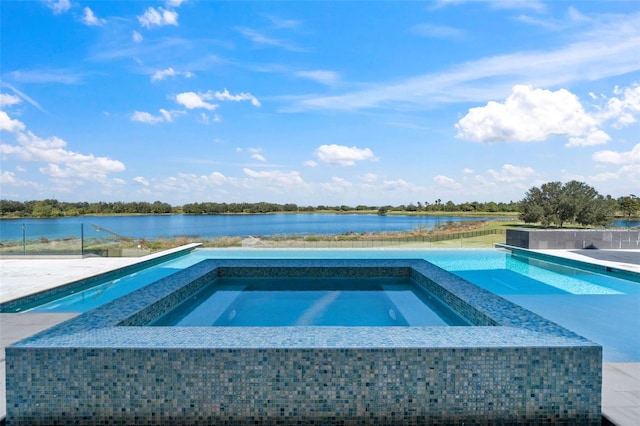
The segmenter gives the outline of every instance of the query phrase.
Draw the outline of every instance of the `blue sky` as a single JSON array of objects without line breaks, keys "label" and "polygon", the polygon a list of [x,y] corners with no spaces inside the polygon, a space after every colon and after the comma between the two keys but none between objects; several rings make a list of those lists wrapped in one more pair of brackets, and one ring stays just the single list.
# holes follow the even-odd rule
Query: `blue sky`
[{"label": "blue sky", "polygon": [[393,205],[441,201],[519,201],[529,188],[551,181],[580,180],[613,197],[640,193],[640,4],[636,1],[353,1],[112,1],[1,1],[0,114],[1,198],[15,200],[54,198],[65,201],[163,201],[176,205],[193,202],[270,202],[306,205]]}]

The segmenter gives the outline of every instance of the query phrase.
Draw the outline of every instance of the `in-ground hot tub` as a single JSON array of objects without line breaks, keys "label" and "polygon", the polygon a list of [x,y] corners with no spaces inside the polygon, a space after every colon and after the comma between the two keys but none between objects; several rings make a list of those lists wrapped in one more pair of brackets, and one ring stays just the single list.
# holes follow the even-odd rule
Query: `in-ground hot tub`
[{"label": "in-ground hot tub", "polygon": [[[327,424],[345,421],[357,424],[480,423],[511,422],[600,424],[602,347],[422,260],[207,260],[6,349],[8,424],[102,424],[285,423]],[[379,303],[384,325],[371,324],[294,322],[292,326],[263,323],[230,324],[253,312],[251,308],[239,314],[239,283],[257,282],[261,291],[275,291],[285,284],[288,292],[321,278],[334,280],[330,286],[310,284],[312,290],[324,292],[315,301],[289,305],[289,311],[308,303],[295,318],[321,317],[348,287],[360,291],[374,280],[379,287],[415,286],[417,296],[438,318],[458,318],[454,323],[412,325],[406,317],[431,315],[414,309],[415,299],[386,294]],[[191,302],[213,298],[222,289],[237,293],[219,297],[227,301],[214,307]],[[329,317],[341,316],[345,310],[358,311],[357,295]],[[177,325],[176,319],[195,314],[205,322]],[[335,287],[336,276],[344,285]],[[225,325],[212,326],[220,319]]]}]

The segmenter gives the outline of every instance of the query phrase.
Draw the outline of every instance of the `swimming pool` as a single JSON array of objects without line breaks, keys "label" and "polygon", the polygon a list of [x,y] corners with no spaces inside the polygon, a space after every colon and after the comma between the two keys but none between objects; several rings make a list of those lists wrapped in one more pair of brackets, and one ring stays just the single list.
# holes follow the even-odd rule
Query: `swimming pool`
[{"label": "swimming pool", "polygon": [[[64,419],[69,424],[84,418],[97,422],[127,422],[187,424],[227,422],[231,424],[294,422],[329,424],[342,421],[357,424],[391,424],[505,422],[600,424],[602,347],[422,259],[252,259],[207,259],[37,335],[7,348],[7,419],[18,424],[43,423],[47,418]],[[154,321],[222,277],[288,278],[288,277],[406,277],[422,286],[470,322],[470,326],[244,326],[148,326]]]},{"label": "swimming pool", "polygon": [[430,292],[407,277],[340,277],[335,275],[327,277],[310,277],[306,276],[258,278],[254,277],[221,277],[214,280],[205,287],[149,324],[155,326],[217,326],[240,327],[327,326],[453,326],[470,325],[470,323]]},{"label": "swimming pool", "polygon": [[570,267],[515,255],[503,250],[308,250],[198,249],[187,255],[109,282],[32,309],[35,312],[85,312],[162,278],[207,259],[401,259],[425,259],[479,286],[503,297],[602,345],[605,362],[640,362],[640,319],[637,313],[640,306],[640,284],[634,282]]}]

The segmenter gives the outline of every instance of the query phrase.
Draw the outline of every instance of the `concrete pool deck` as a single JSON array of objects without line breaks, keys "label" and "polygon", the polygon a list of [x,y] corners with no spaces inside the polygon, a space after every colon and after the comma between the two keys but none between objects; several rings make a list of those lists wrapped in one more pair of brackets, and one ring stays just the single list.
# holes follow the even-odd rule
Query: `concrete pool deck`
[{"label": "concrete pool deck", "polygon": [[[80,279],[148,260],[149,256],[141,258],[128,259],[116,258],[52,259],[22,259],[0,258],[0,302],[6,301],[58,286]],[[604,417],[613,424],[622,426],[635,425],[640,415],[640,363],[603,363],[602,413]],[[75,314],[48,314],[20,313],[18,314],[0,314],[0,380],[0,419],[4,419],[6,412],[5,399],[5,364],[4,349],[11,344],[77,315]],[[627,270],[640,273],[640,250],[541,250],[540,252],[568,259],[578,260]]]}]

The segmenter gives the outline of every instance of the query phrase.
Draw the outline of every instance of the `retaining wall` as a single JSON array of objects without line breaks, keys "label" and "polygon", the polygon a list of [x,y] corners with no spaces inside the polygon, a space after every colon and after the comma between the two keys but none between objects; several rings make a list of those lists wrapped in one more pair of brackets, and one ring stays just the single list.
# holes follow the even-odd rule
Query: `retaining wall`
[{"label": "retaining wall", "polygon": [[537,230],[507,230],[506,241],[506,245],[528,249],[587,249],[591,248],[596,249],[640,249],[640,231],[624,230],[583,230],[559,229]]}]

